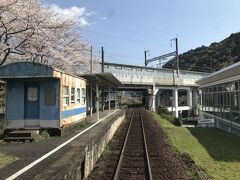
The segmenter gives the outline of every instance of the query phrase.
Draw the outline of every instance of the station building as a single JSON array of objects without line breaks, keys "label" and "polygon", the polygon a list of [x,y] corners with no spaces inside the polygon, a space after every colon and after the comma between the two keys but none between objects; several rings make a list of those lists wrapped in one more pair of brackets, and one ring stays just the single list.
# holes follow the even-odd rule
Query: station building
[{"label": "station building", "polygon": [[203,119],[207,119],[214,120],[215,127],[236,135],[240,135],[240,102],[239,104],[240,98],[240,62],[234,64],[216,72],[209,75],[195,82],[200,85],[199,89],[200,99],[200,105],[199,107],[200,113]]},{"label": "station building", "polygon": [[[6,88],[5,91],[5,111],[4,128],[6,132],[21,129],[29,129],[33,130],[42,129],[53,130],[59,134],[63,128],[72,125],[85,119],[88,114],[92,117],[92,112],[96,112],[98,121],[99,117],[99,112],[100,110],[108,109],[110,114],[111,108],[116,108],[116,100],[111,97],[112,92],[116,93],[116,88],[122,84],[110,73],[100,73],[82,76],[65,72],[43,64],[28,62],[23,61],[7,64],[0,68],[0,79],[4,80]],[[112,101],[114,101],[114,107],[110,106]]]}]

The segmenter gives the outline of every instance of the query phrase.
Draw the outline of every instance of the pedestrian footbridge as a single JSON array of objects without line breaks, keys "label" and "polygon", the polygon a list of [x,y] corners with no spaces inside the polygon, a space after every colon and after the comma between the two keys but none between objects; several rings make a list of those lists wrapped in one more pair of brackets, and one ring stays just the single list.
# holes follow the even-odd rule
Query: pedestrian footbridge
[{"label": "pedestrian footbridge", "polygon": [[[171,111],[173,111],[178,118],[178,112],[186,110],[196,109],[197,103],[197,86],[196,81],[209,74],[206,73],[180,70],[178,74],[176,70],[170,69],[158,68],[139,66],[112,63],[104,62],[104,72],[110,72],[124,85],[123,90],[125,89],[144,88],[148,91],[148,95],[147,99],[148,105],[151,109],[151,110],[155,111],[155,107],[159,106],[161,101],[159,93],[162,90],[172,90],[172,96],[170,100],[172,105],[167,108]],[[178,106],[178,90],[187,90],[187,102],[188,102],[186,106]]]},{"label": "pedestrian footbridge", "polygon": [[161,86],[178,86],[195,87],[198,85],[194,82],[199,79],[208,74],[205,74],[207,73],[188,71],[182,70],[180,70],[178,75],[176,71],[176,70],[160,68],[156,68],[139,66],[121,64],[111,63],[106,63],[105,61],[104,66],[104,72],[110,72],[114,75],[125,85],[153,85],[153,84]]}]

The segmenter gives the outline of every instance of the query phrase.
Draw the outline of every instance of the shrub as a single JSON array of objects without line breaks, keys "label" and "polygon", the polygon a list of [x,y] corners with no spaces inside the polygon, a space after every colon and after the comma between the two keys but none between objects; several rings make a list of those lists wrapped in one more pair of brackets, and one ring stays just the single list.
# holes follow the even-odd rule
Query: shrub
[{"label": "shrub", "polygon": [[170,113],[166,107],[161,107],[161,106],[157,108],[157,113],[164,119],[165,119],[171,123],[177,126],[180,126],[181,124],[181,119],[179,118],[177,118],[170,114]]},{"label": "shrub", "polygon": [[35,142],[39,142],[49,138],[51,136],[49,134],[46,130],[44,131],[40,134],[35,137],[34,140]]},{"label": "shrub", "polygon": [[157,113],[160,115],[165,114],[170,115],[170,114],[169,110],[165,107],[159,106],[157,109]]},{"label": "shrub", "polygon": [[41,135],[44,139],[46,139],[50,137],[49,133],[45,130],[45,131],[42,132]]},{"label": "shrub", "polygon": [[84,121],[80,122],[80,128],[82,128],[86,127],[87,123],[85,119]]},{"label": "shrub", "polygon": [[176,126],[181,126],[182,122],[181,123],[181,118],[174,117],[173,125],[174,124]]}]

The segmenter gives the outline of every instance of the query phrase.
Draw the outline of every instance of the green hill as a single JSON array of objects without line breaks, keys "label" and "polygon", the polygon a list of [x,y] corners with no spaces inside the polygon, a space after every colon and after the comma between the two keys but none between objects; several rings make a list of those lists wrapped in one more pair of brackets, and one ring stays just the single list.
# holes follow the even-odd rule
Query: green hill
[{"label": "green hill", "polygon": [[[179,55],[179,59],[180,69],[185,70],[198,71],[207,72],[216,71],[222,68],[232,64],[236,62],[240,61],[240,32],[232,34],[229,37],[218,43],[212,43],[209,47],[203,46]],[[162,67],[167,68],[171,68],[175,67],[175,61],[174,59],[169,61]]]}]

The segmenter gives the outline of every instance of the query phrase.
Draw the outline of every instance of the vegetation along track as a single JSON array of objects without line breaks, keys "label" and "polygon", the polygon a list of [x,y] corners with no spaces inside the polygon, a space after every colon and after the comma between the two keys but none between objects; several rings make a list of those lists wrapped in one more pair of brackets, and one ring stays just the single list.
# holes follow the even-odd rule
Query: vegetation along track
[{"label": "vegetation along track", "polygon": [[[124,121],[114,136],[106,151],[98,161],[95,168],[89,177],[90,180],[101,179],[164,179],[187,179],[185,175],[186,170],[183,164],[177,155],[165,141],[166,137],[161,129],[144,108],[136,108],[132,109],[129,109],[126,115],[128,121]],[[144,125],[144,131],[142,128]],[[147,147],[144,147],[146,143]]]}]

